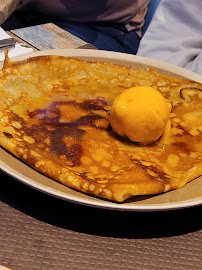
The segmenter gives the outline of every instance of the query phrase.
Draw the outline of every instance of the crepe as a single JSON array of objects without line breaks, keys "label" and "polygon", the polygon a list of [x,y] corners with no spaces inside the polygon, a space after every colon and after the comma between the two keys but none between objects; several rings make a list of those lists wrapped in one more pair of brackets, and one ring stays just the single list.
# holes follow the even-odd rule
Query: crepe
[{"label": "crepe", "polygon": [[[109,200],[121,202],[135,195],[158,194],[183,187],[187,183],[202,174],[202,85],[196,82],[165,76],[153,69],[147,70],[139,70],[103,62],[91,62],[67,58],[59,56],[40,56],[17,62],[12,62],[6,57],[3,68],[0,72],[0,145],[5,149],[30,166],[41,173],[69,187],[84,193]],[[115,134],[111,128],[109,119],[111,106],[115,98],[125,89],[141,85],[146,85],[157,89],[172,105],[172,111],[170,115],[171,128],[166,134],[153,144],[147,146],[132,142]]]}]

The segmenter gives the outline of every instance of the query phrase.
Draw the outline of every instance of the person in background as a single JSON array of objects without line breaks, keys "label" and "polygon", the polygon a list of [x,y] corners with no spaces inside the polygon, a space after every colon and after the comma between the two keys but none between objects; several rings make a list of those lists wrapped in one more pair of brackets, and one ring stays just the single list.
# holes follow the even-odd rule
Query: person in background
[{"label": "person in background", "polygon": [[140,43],[137,55],[162,61],[182,67],[202,75],[202,15],[201,10],[202,4],[201,0],[188,1],[180,0],[161,0],[161,1],[157,9],[147,30]]},{"label": "person in background", "polygon": [[[16,19],[16,13],[22,24],[24,19],[24,26],[34,25],[34,23],[52,22],[76,36],[93,45],[99,49],[136,54],[142,34],[142,28],[147,10],[150,0],[71,0],[22,0],[19,5],[15,14],[15,21]],[[9,21],[9,20],[1,27],[7,30]]]}]

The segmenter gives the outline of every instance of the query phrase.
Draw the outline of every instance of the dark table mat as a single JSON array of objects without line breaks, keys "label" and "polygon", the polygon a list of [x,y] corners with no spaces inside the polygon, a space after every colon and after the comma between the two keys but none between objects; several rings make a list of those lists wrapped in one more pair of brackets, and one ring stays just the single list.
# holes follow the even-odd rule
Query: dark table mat
[{"label": "dark table mat", "polygon": [[0,172],[0,263],[16,270],[47,269],[56,270],[84,270],[115,270],[120,269],[154,270],[158,269],[175,270],[202,270],[201,252],[202,248],[202,206],[165,212],[119,212],[82,206],[57,199],[33,189]]}]

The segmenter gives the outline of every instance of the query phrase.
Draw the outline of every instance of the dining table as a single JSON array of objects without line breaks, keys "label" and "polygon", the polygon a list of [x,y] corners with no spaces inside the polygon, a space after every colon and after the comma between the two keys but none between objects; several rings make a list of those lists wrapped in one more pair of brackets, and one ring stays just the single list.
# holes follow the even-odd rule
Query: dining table
[{"label": "dining table", "polygon": [[[125,211],[121,209],[107,209],[79,203],[59,198],[25,184],[4,170],[0,170],[0,264],[15,270],[143,270],[202,270],[202,204],[176,209],[168,209],[156,211]],[[47,23],[8,31],[9,35],[14,38],[23,46],[33,48],[33,51],[68,48],[75,49],[98,49],[93,46],[67,32],[52,23]]]}]

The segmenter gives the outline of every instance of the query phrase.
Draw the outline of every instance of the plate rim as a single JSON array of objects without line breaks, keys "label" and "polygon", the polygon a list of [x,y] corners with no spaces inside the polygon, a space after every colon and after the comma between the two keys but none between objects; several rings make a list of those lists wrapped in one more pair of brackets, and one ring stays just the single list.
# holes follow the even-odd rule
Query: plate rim
[{"label": "plate rim", "polygon": [[[168,63],[154,59],[146,57],[124,53],[117,52],[111,51],[100,50],[90,49],[49,49],[51,50],[37,51],[11,58],[11,62],[13,61],[24,60],[31,57],[39,56],[52,55],[67,56],[70,58],[92,58],[108,60],[111,62],[115,61],[123,62],[121,61],[128,62],[134,62],[135,64],[146,65],[149,67],[154,67],[157,69],[162,69],[167,72],[174,74],[181,77],[189,77],[189,79],[197,82],[202,83],[202,75],[193,72],[187,69]],[[0,62],[0,69],[1,67],[3,62]]]},{"label": "plate rim", "polygon": [[[0,170],[7,174],[18,181],[32,188],[45,194],[50,195],[56,198],[73,203],[85,206],[97,208],[109,210],[123,211],[132,212],[148,212],[161,211],[176,210],[188,208],[196,206],[202,205],[202,196],[197,198],[183,201],[179,202],[175,202],[159,204],[134,204],[130,205],[130,203],[124,204],[124,202],[122,203],[111,202],[104,200],[103,201],[99,198],[94,198],[98,201],[91,201],[87,199],[79,197],[75,195],[67,194],[61,191],[58,191],[50,187],[48,187],[31,179],[27,180],[27,177],[22,177],[8,170],[7,166],[3,166],[0,162]],[[158,194],[154,195],[158,197]],[[55,180],[48,178],[53,181]]]},{"label": "plate rim", "polygon": [[[202,196],[192,199],[185,200],[185,201],[156,204],[129,204],[131,203],[124,204],[124,202],[121,204],[115,202],[111,202],[104,200],[100,200],[100,198],[94,198],[99,200],[91,201],[85,198],[79,197],[57,190],[37,182],[32,179],[27,179],[27,177],[21,177],[18,171],[15,170],[9,171],[9,166],[4,164],[0,157],[0,169],[17,180],[35,189],[44,193],[60,199],[85,206],[110,210],[122,211],[145,212],[164,211],[182,209],[202,205]],[[11,59],[11,61],[23,60],[28,58],[33,57],[44,55],[58,55],[75,58],[91,58],[91,61],[94,57],[98,61],[107,59],[109,62],[113,61],[117,61],[131,62],[135,64],[141,64],[145,65],[159,69],[164,69],[164,70],[181,77],[188,77],[192,80],[202,83],[202,76],[191,71],[166,63],[156,60],[135,55],[128,54],[115,52],[105,51],[86,49],[54,49],[50,50],[33,52],[29,54],[19,56]],[[2,64],[0,63],[0,69]]]}]

